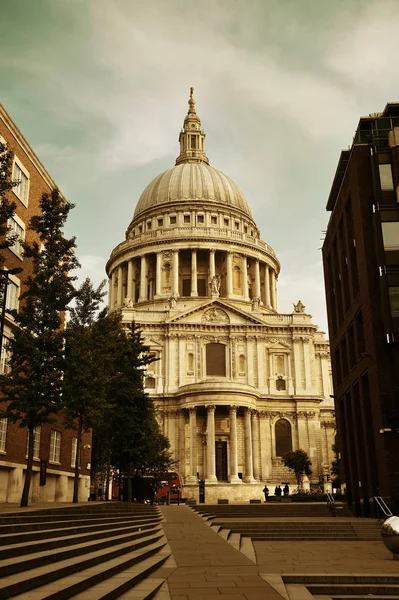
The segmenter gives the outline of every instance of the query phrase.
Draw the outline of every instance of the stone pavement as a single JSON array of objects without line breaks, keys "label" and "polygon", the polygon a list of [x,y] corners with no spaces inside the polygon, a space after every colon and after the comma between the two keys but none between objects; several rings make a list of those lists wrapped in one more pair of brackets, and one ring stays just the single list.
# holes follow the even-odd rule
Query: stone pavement
[{"label": "stone pavement", "polygon": [[235,549],[207,525],[202,518],[185,506],[173,506],[166,506],[161,509],[165,519],[163,528],[176,564],[175,569],[165,567],[164,572],[157,572],[157,576],[166,576],[171,600],[220,600],[222,595],[231,600],[283,600],[282,596],[260,576],[258,567],[243,554]]}]

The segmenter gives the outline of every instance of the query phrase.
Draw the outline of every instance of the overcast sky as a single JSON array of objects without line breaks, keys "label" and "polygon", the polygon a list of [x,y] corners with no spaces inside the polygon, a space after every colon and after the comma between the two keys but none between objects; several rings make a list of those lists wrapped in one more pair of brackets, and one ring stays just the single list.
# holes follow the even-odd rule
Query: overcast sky
[{"label": "overcast sky", "polygon": [[76,236],[84,276],[89,275],[98,283],[105,275],[104,266],[112,249],[122,240],[141,192],[157,174],[173,165],[179,151],[178,136],[187,108],[189,86],[195,86],[196,108],[206,132],[206,151],[212,165],[229,175],[244,191],[264,240],[274,248],[281,263],[279,283],[280,312],[292,312],[292,303],[301,300],[322,330],[327,329],[321,256],[322,234],[330,215],[324,210],[341,149],[350,146],[360,115],[381,111],[387,102],[399,100],[398,80],[399,35],[399,0],[138,0],[0,0],[0,99],[67,198],[76,205],[68,221],[67,234]]}]

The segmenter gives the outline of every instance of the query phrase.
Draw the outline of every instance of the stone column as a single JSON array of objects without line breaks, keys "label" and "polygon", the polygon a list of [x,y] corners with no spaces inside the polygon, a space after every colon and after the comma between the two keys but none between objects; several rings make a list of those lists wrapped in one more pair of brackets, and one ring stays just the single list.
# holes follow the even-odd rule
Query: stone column
[{"label": "stone column", "polygon": [[253,462],[252,445],[251,422],[251,413],[249,408],[244,409],[244,424],[245,458],[245,474],[244,481],[247,483],[254,483],[253,470]]},{"label": "stone column", "polygon": [[230,428],[230,483],[242,483],[238,476],[238,458],[237,435],[237,406],[230,406],[229,410]]},{"label": "stone column", "polygon": [[121,264],[118,268],[118,275],[117,296],[117,305],[118,307],[122,307],[123,303],[123,268]]},{"label": "stone column", "polygon": [[254,297],[259,298],[259,300],[261,295],[260,282],[260,268],[259,261],[257,258],[255,261],[255,271],[254,292]]},{"label": "stone column", "polygon": [[322,377],[323,397],[328,398],[331,393],[330,382],[328,368],[328,352],[321,352],[319,356],[320,356],[321,368]]},{"label": "stone column", "polygon": [[185,449],[185,414],[184,410],[179,410],[178,429],[178,449],[179,469],[183,477],[186,477],[186,472]]},{"label": "stone column", "polygon": [[309,342],[309,338],[305,337],[302,337],[303,351],[304,368],[305,374],[305,389],[310,391],[312,388],[311,374],[310,353],[309,347],[310,343]]},{"label": "stone column", "polygon": [[215,449],[215,405],[208,405],[207,408],[207,470],[206,483],[217,483],[216,472]]},{"label": "stone column", "polygon": [[243,292],[244,300],[250,301],[249,300],[248,277],[247,259],[246,255],[245,257],[244,255],[243,262]]},{"label": "stone column", "polygon": [[113,307],[113,294],[114,276],[114,272],[112,272],[108,280],[108,310],[111,311]]},{"label": "stone column", "polygon": [[133,302],[134,302],[133,293],[133,258],[128,261],[127,283],[127,298],[128,298]]},{"label": "stone column", "polygon": [[139,298],[138,302],[144,302],[147,298],[147,262],[146,255],[142,255],[141,258],[140,282]]},{"label": "stone column", "polygon": [[278,278],[276,274],[275,281],[275,309],[278,313]]},{"label": "stone column", "polygon": [[197,284],[197,252],[196,250],[192,250],[191,261],[191,296],[193,297],[197,297],[198,295]]},{"label": "stone column", "polygon": [[189,476],[187,479],[187,483],[196,484],[198,480],[197,475],[197,443],[196,436],[197,438],[196,423],[196,407],[190,407],[189,410],[190,439],[190,465]]},{"label": "stone column", "polygon": [[253,467],[253,475],[255,480],[259,481],[260,479],[259,448],[258,422],[258,412],[252,409],[251,414],[252,443]]},{"label": "stone column", "polygon": [[269,266],[265,264],[265,300],[267,308],[271,308],[270,284],[269,267]]},{"label": "stone column", "polygon": [[161,253],[160,251],[156,253],[156,277],[155,292],[154,299],[158,299],[162,296],[161,291],[161,284],[162,262],[162,251]]},{"label": "stone column", "polygon": [[212,250],[212,248],[209,252],[209,278],[211,282],[212,280],[212,279],[215,275],[215,250]]},{"label": "stone column", "polygon": [[226,261],[226,286],[227,298],[231,298],[233,294],[232,275],[232,259],[233,257],[231,252],[227,252]]},{"label": "stone column", "polygon": [[274,269],[271,269],[270,276],[271,297],[271,305],[272,309],[276,310],[276,288],[275,279],[276,281],[275,273]]},{"label": "stone column", "polygon": [[179,252],[178,250],[174,250],[172,256],[172,294],[179,298]]}]

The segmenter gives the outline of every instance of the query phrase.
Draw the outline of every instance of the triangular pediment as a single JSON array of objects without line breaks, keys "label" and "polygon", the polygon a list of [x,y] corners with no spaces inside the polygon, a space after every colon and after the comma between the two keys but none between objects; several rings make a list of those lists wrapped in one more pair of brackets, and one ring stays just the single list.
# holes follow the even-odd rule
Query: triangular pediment
[{"label": "triangular pediment", "polygon": [[262,321],[254,316],[239,309],[227,303],[220,300],[209,300],[187,311],[171,317],[167,322],[170,323],[179,323],[211,325],[265,325]]}]

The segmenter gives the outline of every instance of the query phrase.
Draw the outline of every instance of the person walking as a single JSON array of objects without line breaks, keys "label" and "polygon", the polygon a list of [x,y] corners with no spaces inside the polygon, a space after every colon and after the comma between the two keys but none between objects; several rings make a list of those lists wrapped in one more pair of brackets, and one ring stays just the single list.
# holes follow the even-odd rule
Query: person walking
[{"label": "person walking", "polygon": [[269,489],[265,483],[265,486],[262,491],[263,491],[265,499],[265,502],[267,502],[269,493]]}]

